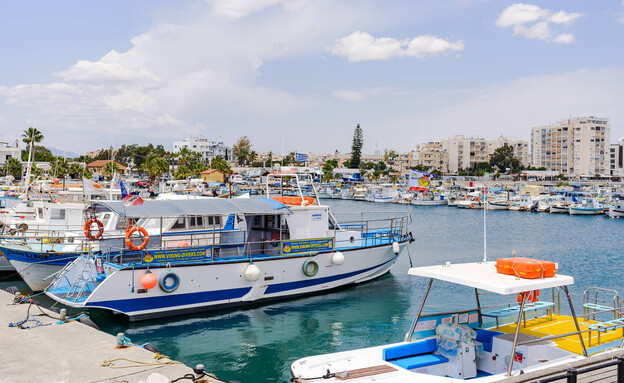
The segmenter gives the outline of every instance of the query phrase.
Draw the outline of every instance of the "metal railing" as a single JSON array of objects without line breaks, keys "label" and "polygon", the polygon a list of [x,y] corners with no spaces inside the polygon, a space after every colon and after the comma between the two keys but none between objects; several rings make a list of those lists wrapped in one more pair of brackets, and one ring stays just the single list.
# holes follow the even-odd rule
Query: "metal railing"
[{"label": "metal railing", "polygon": [[536,380],[534,381],[541,383],[555,382],[556,381],[564,380],[568,383],[577,383],[579,375],[590,373],[614,366],[616,366],[616,381],[619,383],[624,383],[624,357],[621,356],[614,360],[587,367],[578,369],[572,368],[568,368],[565,373],[547,378]]}]

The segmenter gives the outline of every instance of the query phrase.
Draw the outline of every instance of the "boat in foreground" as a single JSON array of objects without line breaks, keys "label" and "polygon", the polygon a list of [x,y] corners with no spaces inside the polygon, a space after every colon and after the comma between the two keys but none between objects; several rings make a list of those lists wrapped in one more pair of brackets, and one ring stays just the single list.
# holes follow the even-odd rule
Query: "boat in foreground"
[{"label": "boat in foreground", "polygon": [[[93,203],[88,209],[95,213],[107,209],[124,218],[136,220],[147,227],[157,227],[168,217],[175,216],[185,230],[174,238],[160,237],[161,242],[153,248],[137,248],[130,239],[127,243],[131,248],[109,253],[85,255],[77,259],[60,272],[45,292],[50,297],[70,307],[107,309],[127,315],[131,321],[195,312],[326,291],[350,284],[364,282],[383,275],[390,270],[411,237],[408,230],[409,214],[397,214],[383,219],[379,212],[366,221],[358,212],[357,219],[338,221],[327,207],[303,195],[296,197],[284,197],[238,200],[162,201],[162,207],[155,204],[124,207],[122,203]],[[224,215],[237,224],[235,228],[196,235],[188,229],[201,218],[202,225],[212,224]]]},{"label": "boat in foreground", "polygon": [[[584,360],[590,355],[608,354],[614,350],[622,352],[624,318],[621,314],[617,292],[591,287],[584,295],[583,316],[576,316],[567,287],[575,282],[571,276],[557,275],[547,278],[527,279],[497,273],[494,261],[411,268],[409,274],[430,279],[418,313],[403,341],[385,345],[299,359],[290,366],[294,382],[337,382],[347,379],[354,382],[451,382],[463,379],[478,382],[500,381],[512,376],[547,370],[553,374],[566,371],[570,363]],[[423,309],[434,281],[454,283],[475,294],[475,308],[435,314],[423,315]],[[497,308],[481,306],[482,295],[491,293],[513,298],[514,304]],[[552,289],[552,301],[539,300],[539,290]],[[561,315],[559,302],[567,298],[571,315]]]}]

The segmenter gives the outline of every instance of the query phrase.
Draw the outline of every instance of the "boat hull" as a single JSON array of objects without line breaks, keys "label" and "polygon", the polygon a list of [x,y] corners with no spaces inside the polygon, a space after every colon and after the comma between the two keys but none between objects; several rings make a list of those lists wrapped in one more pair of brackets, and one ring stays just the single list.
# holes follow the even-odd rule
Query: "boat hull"
[{"label": "boat hull", "polygon": [[[150,266],[149,270],[160,279],[167,270],[175,273],[179,279],[179,286],[174,292],[167,292],[158,286],[150,289],[142,289],[141,277],[145,272],[145,268],[127,268],[113,271],[83,299],[73,299],[67,296],[67,292],[52,288],[45,291],[48,296],[70,307],[90,307],[106,309],[127,315],[130,321],[135,321],[251,304],[322,292],[352,284],[365,282],[387,273],[394,265],[399,255],[394,253],[392,243],[372,247],[342,250],[345,262],[338,266],[332,261],[335,251],[325,252],[312,256],[279,257],[253,260],[253,264],[261,270],[259,279],[252,282],[245,277],[245,273],[250,264],[248,260],[220,261],[202,264],[159,267]],[[319,268],[315,275],[309,276],[303,272],[304,262],[315,261]],[[407,240],[398,245],[401,251],[407,244]],[[82,257],[75,262],[89,262],[88,258]]]}]

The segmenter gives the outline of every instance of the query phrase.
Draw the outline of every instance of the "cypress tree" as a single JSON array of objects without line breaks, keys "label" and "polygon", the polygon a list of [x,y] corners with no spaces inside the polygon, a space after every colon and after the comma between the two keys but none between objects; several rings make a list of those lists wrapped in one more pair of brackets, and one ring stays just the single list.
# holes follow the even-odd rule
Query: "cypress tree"
[{"label": "cypress tree", "polygon": [[363,134],[361,129],[359,123],[358,123],[354,131],[351,152],[351,159],[349,164],[349,168],[355,169],[359,168],[360,164],[362,147],[363,147]]}]

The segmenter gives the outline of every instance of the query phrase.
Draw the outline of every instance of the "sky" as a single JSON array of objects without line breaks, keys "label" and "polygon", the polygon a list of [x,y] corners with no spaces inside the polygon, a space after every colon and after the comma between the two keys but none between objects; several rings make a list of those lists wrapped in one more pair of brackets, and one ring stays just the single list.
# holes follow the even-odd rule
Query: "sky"
[{"label": "sky", "polygon": [[555,0],[523,3],[499,0],[177,0],[14,1],[0,0],[0,140],[14,143],[29,126],[39,129],[45,137],[42,145],[80,154],[103,147],[153,143],[172,150],[172,143],[195,135],[232,145],[241,136],[248,135],[255,151],[349,152],[354,129],[360,123],[364,137],[364,153],[387,149],[405,152],[424,142],[449,138],[456,134],[487,138],[530,139],[530,128],[581,115],[610,118],[612,143],[624,135],[624,0]]}]

